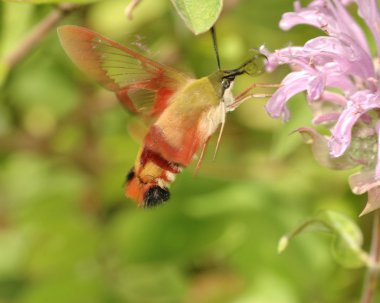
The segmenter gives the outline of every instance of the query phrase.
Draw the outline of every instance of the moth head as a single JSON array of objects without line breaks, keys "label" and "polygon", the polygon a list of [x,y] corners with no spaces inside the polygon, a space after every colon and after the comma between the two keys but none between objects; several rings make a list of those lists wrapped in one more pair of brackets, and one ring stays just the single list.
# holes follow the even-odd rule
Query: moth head
[{"label": "moth head", "polygon": [[264,70],[265,66],[266,56],[262,54],[258,51],[254,51],[254,53],[251,58],[244,62],[242,65],[235,69],[227,70],[220,70],[216,72],[210,76],[210,80],[214,87],[218,95],[219,95],[222,99],[226,92],[230,91],[232,87],[236,77],[245,74],[251,76],[256,76],[261,74]]}]

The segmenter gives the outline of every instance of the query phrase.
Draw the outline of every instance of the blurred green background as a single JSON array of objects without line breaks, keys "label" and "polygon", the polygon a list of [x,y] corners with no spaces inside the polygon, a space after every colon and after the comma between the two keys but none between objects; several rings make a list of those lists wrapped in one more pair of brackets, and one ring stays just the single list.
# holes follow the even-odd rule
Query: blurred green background
[{"label": "blurred green background", "polygon": [[[98,86],[78,70],[64,54],[54,28],[43,41],[19,64],[11,70],[0,92],[0,302],[34,303],[49,302],[153,303],[180,302],[292,303],[357,302],[360,292],[363,270],[343,269],[333,259],[330,252],[331,236],[320,233],[306,233],[295,239],[283,255],[277,255],[277,243],[281,236],[305,219],[326,208],[340,211],[356,219],[365,202],[365,197],[354,197],[348,188],[347,177],[351,172],[335,172],[319,167],[299,136],[289,134],[298,127],[310,125],[310,113],[301,94],[291,102],[292,118],[289,124],[270,119],[264,111],[265,99],[250,100],[228,116],[226,128],[216,160],[212,161],[213,140],[198,175],[193,176],[194,164],[179,175],[171,188],[172,198],[165,206],[150,210],[137,209],[134,203],[124,198],[122,186],[124,178],[134,161],[140,143],[127,132],[139,123],[118,104],[114,95]],[[132,22],[123,15],[128,0],[108,0],[89,5],[65,18],[61,23],[82,25],[129,46],[134,45],[151,58],[175,67],[199,78],[216,70],[216,62],[209,33],[195,36],[186,28],[169,1],[145,0],[135,9]],[[235,68],[249,57],[249,49],[265,44],[271,51],[291,44],[300,45],[318,32],[305,26],[288,32],[283,32],[277,27],[282,13],[292,10],[292,1],[264,0],[227,0],[216,27],[223,68]],[[2,2],[0,6],[0,58],[10,54],[33,27],[52,11],[53,6]],[[279,83],[287,70],[283,68],[271,75],[265,74],[257,78],[242,77],[234,84],[236,94],[252,83]],[[367,217],[358,220],[368,239],[369,223]]]}]

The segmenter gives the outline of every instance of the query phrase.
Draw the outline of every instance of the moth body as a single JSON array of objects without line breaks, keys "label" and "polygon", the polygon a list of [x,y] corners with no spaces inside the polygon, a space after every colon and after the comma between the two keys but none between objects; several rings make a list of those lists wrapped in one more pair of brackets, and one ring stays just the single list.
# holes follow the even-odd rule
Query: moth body
[{"label": "moth body", "polygon": [[59,28],[58,32],[61,43],[66,53],[78,67],[94,78],[107,89],[114,91],[120,101],[131,113],[140,115],[143,120],[153,121],[144,139],[143,145],[139,151],[134,165],[127,175],[125,187],[125,195],[137,202],[139,207],[150,207],[158,205],[168,200],[170,196],[169,187],[179,172],[190,163],[197,151],[202,149],[200,160],[210,137],[220,125],[224,126],[226,112],[234,109],[234,98],[231,92],[231,88],[236,76],[246,73],[252,75],[261,72],[256,64],[256,60],[264,55],[257,54],[238,68],[233,70],[219,70],[209,76],[198,79],[193,79],[174,69],[147,58],[136,52],[109,39],[82,27],[66,25]]},{"label": "moth body", "polygon": [[[225,115],[224,97],[213,86],[208,76],[200,79],[193,80],[188,83],[172,97],[167,108],[150,129],[144,140],[144,147],[138,155],[133,169],[134,177],[126,182],[125,191],[127,196],[138,201],[140,206],[150,206],[163,203],[170,197],[168,187],[175,180],[175,176],[185,167],[189,165],[195,154],[207,141],[224,119]],[[155,195],[146,194],[150,190],[157,187],[162,190],[154,190]]]}]

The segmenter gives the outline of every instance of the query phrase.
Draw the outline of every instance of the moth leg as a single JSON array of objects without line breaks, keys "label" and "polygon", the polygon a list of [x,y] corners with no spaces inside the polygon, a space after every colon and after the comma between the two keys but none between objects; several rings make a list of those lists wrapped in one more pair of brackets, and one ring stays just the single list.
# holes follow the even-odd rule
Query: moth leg
[{"label": "moth leg", "polygon": [[281,86],[281,84],[258,84],[254,83],[237,96],[235,97],[235,101],[227,106],[227,111],[232,111],[237,108],[240,104],[244,103],[247,100],[253,98],[267,98],[272,96],[272,94],[260,93],[256,94],[250,93],[251,90],[258,87],[263,88],[268,88],[277,87],[277,88]]},{"label": "moth leg", "polygon": [[206,142],[203,144],[201,153],[198,160],[197,164],[194,171],[193,176],[195,176],[198,172],[200,168],[201,164],[205,154],[206,148],[207,150],[207,145],[209,141],[210,137],[208,138],[207,138]]},{"label": "moth leg", "polygon": [[213,160],[215,160],[217,152],[219,148],[221,139],[224,129],[225,123],[226,111],[226,107],[224,102],[222,102],[221,105],[221,125],[217,141],[213,157]]}]

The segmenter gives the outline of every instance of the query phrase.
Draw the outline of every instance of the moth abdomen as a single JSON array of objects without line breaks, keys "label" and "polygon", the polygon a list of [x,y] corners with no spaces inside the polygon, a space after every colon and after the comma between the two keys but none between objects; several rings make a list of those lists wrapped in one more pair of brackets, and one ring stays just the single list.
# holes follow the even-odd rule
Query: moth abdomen
[{"label": "moth abdomen", "polygon": [[127,174],[125,179],[126,183],[127,183],[132,180],[135,176],[135,173],[134,168],[133,166]]},{"label": "moth abdomen", "polygon": [[144,194],[144,205],[142,205],[146,208],[150,208],[153,207],[158,206],[167,201],[170,197],[170,193],[168,188],[155,185],[146,190]]}]

